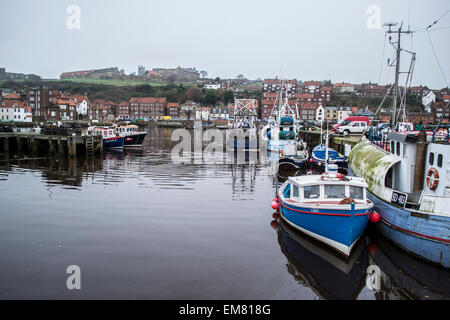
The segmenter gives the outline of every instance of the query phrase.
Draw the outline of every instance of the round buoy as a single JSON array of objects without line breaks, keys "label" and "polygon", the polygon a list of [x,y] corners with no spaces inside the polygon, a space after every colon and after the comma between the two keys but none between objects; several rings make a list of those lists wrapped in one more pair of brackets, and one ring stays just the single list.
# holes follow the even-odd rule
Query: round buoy
[{"label": "round buoy", "polygon": [[280,214],[276,212],[274,213],[273,213],[272,217],[274,220],[278,220],[280,216]]},{"label": "round buoy", "polygon": [[320,162],[318,162],[318,166],[321,166],[323,164]]},{"label": "round buoy", "polygon": [[370,214],[369,221],[373,223],[375,223],[379,222],[380,218],[380,215],[376,212],[372,212],[374,213]]},{"label": "round buoy", "polygon": [[312,163],[314,161],[313,158],[311,158],[308,160]]},{"label": "round buoy", "polygon": [[276,230],[278,227],[278,222],[275,220],[273,220],[270,224],[272,228]]},{"label": "round buoy", "polygon": [[369,253],[371,254],[375,254],[378,250],[378,245],[375,243],[370,243],[367,248],[368,248]]},{"label": "round buoy", "polygon": [[277,202],[278,200],[277,196],[276,198],[275,196],[273,199],[274,202]]},{"label": "round buoy", "polygon": [[274,201],[273,201],[271,205],[271,206],[274,210],[278,210],[279,209],[279,205],[278,202]]}]

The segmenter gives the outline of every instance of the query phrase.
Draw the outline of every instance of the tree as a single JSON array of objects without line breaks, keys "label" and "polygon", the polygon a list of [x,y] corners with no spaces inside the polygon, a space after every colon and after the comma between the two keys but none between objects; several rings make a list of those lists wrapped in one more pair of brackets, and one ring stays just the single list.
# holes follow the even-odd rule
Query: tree
[{"label": "tree", "polygon": [[222,100],[226,106],[229,102],[233,102],[234,100],[234,95],[233,91],[229,90],[227,90],[223,93],[223,97]]},{"label": "tree", "polygon": [[202,78],[204,78],[208,75],[207,71],[203,70],[201,70],[200,73],[202,76]]},{"label": "tree", "polygon": [[218,99],[217,94],[215,90],[208,90],[206,93],[204,100],[204,102],[206,105],[210,105],[214,106],[216,104],[217,100]]},{"label": "tree", "polygon": [[239,74],[236,78],[239,80],[243,80],[246,79],[244,75],[243,74]]},{"label": "tree", "polygon": [[186,99],[191,101],[198,102],[202,102],[203,98],[203,94],[201,89],[197,87],[191,87],[186,90]]},{"label": "tree", "polygon": [[216,77],[215,80],[216,83],[220,83],[221,80],[220,77]]}]

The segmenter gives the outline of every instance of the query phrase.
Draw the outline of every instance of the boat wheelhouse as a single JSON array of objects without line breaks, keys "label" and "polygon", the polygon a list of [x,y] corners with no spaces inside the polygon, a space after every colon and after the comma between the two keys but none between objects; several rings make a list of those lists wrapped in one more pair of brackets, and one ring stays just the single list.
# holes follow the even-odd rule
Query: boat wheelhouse
[{"label": "boat wheelhouse", "polygon": [[124,144],[124,137],[117,135],[113,127],[89,127],[89,128],[83,131],[81,135],[88,136],[98,136],[98,135],[102,136],[103,140],[103,148],[106,149],[122,149]]},{"label": "boat wheelhouse", "polygon": [[363,178],[349,177],[337,173],[337,165],[330,165],[328,171],[321,175],[311,175],[291,177],[283,184],[278,193],[279,197],[281,217],[291,226],[324,243],[348,257],[353,247],[363,233],[369,221],[369,217],[372,212],[373,204],[367,197],[366,189],[367,185]]},{"label": "boat wheelhouse", "polygon": [[116,133],[121,136],[124,137],[124,147],[141,147],[145,138],[147,134],[147,132],[143,132],[139,131],[139,127],[136,125],[120,125],[115,128]]}]

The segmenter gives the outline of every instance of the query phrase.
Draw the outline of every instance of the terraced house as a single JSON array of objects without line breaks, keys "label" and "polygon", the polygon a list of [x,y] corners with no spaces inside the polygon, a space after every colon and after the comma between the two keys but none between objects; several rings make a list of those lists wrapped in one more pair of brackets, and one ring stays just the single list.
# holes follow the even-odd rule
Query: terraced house
[{"label": "terraced house", "polygon": [[139,119],[143,119],[147,118],[152,119],[160,119],[166,115],[167,101],[165,97],[161,98],[151,97],[132,97],[130,100],[130,118],[134,120]]}]

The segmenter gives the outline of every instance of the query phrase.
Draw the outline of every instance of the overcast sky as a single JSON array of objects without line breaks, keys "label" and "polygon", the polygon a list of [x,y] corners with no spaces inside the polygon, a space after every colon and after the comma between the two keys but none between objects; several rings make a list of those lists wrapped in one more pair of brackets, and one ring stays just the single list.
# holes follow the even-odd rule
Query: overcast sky
[{"label": "overcast sky", "polygon": [[[403,21],[413,29],[423,29],[448,11],[450,7],[449,0],[407,0],[401,1],[329,0],[313,1],[289,0],[163,0],[39,0],[0,0],[0,67],[5,67],[10,72],[34,73],[46,78],[58,78],[62,72],[116,66],[127,73],[136,72],[140,63],[148,69],[156,67],[195,67],[208,72],[209,77],[231,78],[241,73],[251,79],[271,77],[294,78],[301,80],[327,80],[359,83],[368,81],[386,83],[393,80],[393,72],[389,73],[385,62],[380,70],[385,35],[383,29],[368,28],[376,25],[376,14],[367,14],[368,7],[375,4],[379,9],[381,23]],[[421,84],[440,89],[446,85],[435,60],[426,31],[414,34],[412,46],[409,35],[404,38],[404,47],[416,51],[418,55],[412,84]],[[435,30],[450,26],[450,12],[430,30],[430,34],[447,81],[450,77],[450,29]],[[66,13],[69,5],[77,5],[80,9],[80,29],[69,29],[66,22],[74,15]],[[393,54],[392,46],[385,45],[384,61]],[[404,53],[402,67],[407,69],[410,57]]]}]

